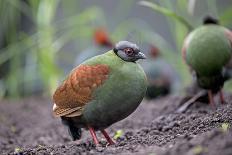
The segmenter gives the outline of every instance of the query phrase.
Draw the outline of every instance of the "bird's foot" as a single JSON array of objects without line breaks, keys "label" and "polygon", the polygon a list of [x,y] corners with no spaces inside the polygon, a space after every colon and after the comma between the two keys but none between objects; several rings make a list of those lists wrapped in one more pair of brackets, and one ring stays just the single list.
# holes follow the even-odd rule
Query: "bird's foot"
[{"label": "bird's foot", "polygon": [[215,104],[212,92],[211,90],[208,90],[208,95],[210,104],[214,110],[216,108],[215,105]]},{"label": "bird's foot", "polygon": [[104,129],[100,131],[102,132],[102,133],[106,139],[108,141],[109,145],[114,145],[115,143],[110,137]]},{"label": "bird's foot", "polygon": [[99,146],[99,142],[96,135],[95,131],[92,127],[88,126],[90,132],[93,139],[95,145],[98,146]]},{"label": "bird's foot", "polygon": [[[96,146],[97,148],[99,146],[99,142],[96,135],[94,128],[92,128],[92,127],[88,125],[88,128],[90,132],[93,139],[94,143]],[[110,137],[104,129],[100,131],[102,132],[102,133],[106,139],[108,143],[109,144],[105,146],[111,145],[114,145],[115,143]]]},{"label": "bird's foot", "polygon": [[221,103],[222,104],[226,104],[226,102],[224,98],[224,94],[222,90],[219,91],[219,95]]}]

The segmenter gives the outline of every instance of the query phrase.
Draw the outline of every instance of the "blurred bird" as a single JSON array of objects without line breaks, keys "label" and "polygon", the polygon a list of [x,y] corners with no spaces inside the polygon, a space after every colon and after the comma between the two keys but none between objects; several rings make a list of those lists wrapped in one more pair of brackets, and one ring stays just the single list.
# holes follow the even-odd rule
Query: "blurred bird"
[{"label": "blurred bird", "polygon": [[139,59],[145,59],[145,55],[142,53],[137,45],[126,41],[122,41],[117,43],[114,49],[107,52],[101,55],[99,55],[87,60],[72,70],[64,82],[58,87],[53,96],[54,105],[53,110],[54,116],[61,117],[63,124],[68,125],[69,132],[73,140],[81,139],[81,128],[88,128],[93,138],[94,143],[98,146],[99,142],[96,136],[95,130],[100,130],[105,137],[109,144],[115,144],[104,129],[112,124],[123,119],[132,113],[138,106],[142,100],[146,92],[147,84],[146,76],[142,68],[135,62]]},{"label": "blurred bird", "polygon": [[220,96],[221,103],[225,103],[222,89],[225,81],[231,77],[232,59],[231,61],[232,47],[232,32],[226,28],[219,25],[217,20],[209,16],[204,19],[203,26],[199,27],[190,33],[185,40],[182,50],[183,59],[184,59],[187,65],[189,65],[190,69],[196,77],[197,83],[200,87],[207,90],[208,94],[209,101],[214,107],[213,95],[219,92]]},{"label": "blurred bird", "polygon": [[79,65],[80,64],[86,60],[94,56],[105,53],[107,51],[108,51],[113,48],[114,45],[113,44],[110,38],[109,39],[109,35],[104,27],[99,27],[94,31],[93,38],[95,44],[96,45],[83,51],[79,54],[78,54],[76,59],[75,61],[75,65]]},{"label": "blurred bird", "polygon": [[142,62],[141,63],[142,67],[143,67],[148,79],[148,86],[146,94],[146,97],[149,99],[157,98],[158,97],[167,95],[176,89],[179,78],[177,74],[169,63],[168,63],[161,57],[159,49],[153,45],[150,45],[149,53],[150,57],[146,61]]}]

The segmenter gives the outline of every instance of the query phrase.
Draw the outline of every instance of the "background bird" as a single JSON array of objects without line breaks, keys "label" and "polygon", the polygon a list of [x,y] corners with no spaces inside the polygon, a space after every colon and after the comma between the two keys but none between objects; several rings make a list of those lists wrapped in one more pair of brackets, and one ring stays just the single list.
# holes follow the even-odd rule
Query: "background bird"
[{"label": "background bird", "polygon": [[177,88],[179,84],[179,78],[178,74],[174,71],[173,67],[166,61],[162,58],[161,54],[158,48],[153,45],[150,45],[149,48],[149,58],[145,61],[141,62],[142,67],[143,67],[148,79],[148,86],[146,94],[146,97],[149,99],[157,98],[158,97],[167,95],[177,89]]},{"label": "background bird", "polygon": [[145,59],[145,55],[141,53],[137,45],[126,41],[121,41],[116,45],[114,49],[101,55],[92,58],[85,61],[80,65],[73,69],[64,82],[58,87],[53,96],[54,105],[53,110],[55,116],[61,117],[63,123],[68,126],[69,132],[73,140],[80,139],[81,135],[81,128],[88,128],[96,145],[100,144],[99,143],[94,130],[100,130],[110,144],[114,144],[114,143],[104,129],[114,123],[123,119],[132,113],[138,106],[142,100],[146,92],[147,84],[146,76],[142,68],[135,62],[139,59]]},{"label": "background bird", "polygon": [[202,88],[208,90],[208,97],[211,104],[214,105],[213,94],[220,93],[220,97],[221,103],[224,103],[224,99],[222,89],[225,81],[230,78],[232,65],[231,59],[232,49],[232,32],[226,28],[219,25],[217,20],[209,16],[204,19],[203,25],[191,32],[185,40],[185,42],[182,51],[183,58],[190,68],[196,78],[197,84]]},{"label": "background bird", "polygon": [[94,46],[83,51],[79,54],[78,54],[76,59],[75,61],[75,65],[79,65],[80,64],[86,60],[94,56],[105,53],[107,51],[108,51],[113,48],[114,45],[109,36],[106,29],[102,27],[97,27],[93,34],[93,36]]}]

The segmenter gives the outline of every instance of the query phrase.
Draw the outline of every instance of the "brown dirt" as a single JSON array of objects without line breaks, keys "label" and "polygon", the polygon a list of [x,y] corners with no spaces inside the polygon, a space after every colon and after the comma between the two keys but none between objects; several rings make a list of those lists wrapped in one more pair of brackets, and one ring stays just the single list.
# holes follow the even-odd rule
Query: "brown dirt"
[{"label": "brown dirt", "polygon": [[1,101],[0,106],[0,154],[89,154],[129,154],[178,155],[182,154],[193,155],[195,154],[226,155],[232,154],[232,129],[223,131],[221,127],[223,123],[227,123],[232,124],[232,95],[227,95],[225,100],[229,103],[222,105],[218,104],[215,110],[210,105],[198,102],[193,105],[186,113],[179,114],[175,112],[183,99],[182,97],[172,96],[152,101],[144,101],[136,111],[129,117],[115,124],[107,129],[112,137],[117,130],[123,130],[122,136],[116,140],[116,145],[104,147],[107,144],[100,134],[99,135],[103,147],[95,147],[88,131],[84,131],[82,139],[76,142],[72,142],[65,127],[61,123],[59,119],[53,118],[51,112],[52,106],[51,101],[43,98],[31,98],[18,101]]}]

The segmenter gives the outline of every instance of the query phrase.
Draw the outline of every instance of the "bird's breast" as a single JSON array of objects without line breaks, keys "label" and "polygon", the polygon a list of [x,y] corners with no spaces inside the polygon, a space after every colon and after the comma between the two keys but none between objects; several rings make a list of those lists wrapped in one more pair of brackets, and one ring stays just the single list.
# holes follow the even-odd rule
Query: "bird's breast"
[{"label": "bird's breast", "polygon": [[145,74],[142,69],[138,64],[134,63],[126,63],[119,68],[111,68],[111,73],[105,83],[101,87],[97,88],[93,96],[93,100],[88,103],[85,107],[83,114],[83,118],[85,119],[87,123],[97,128],[104,128],[118,121],[123,119],[132,113],[138,106],[142,100],[145,94],[147,86],[147,82]]}]

